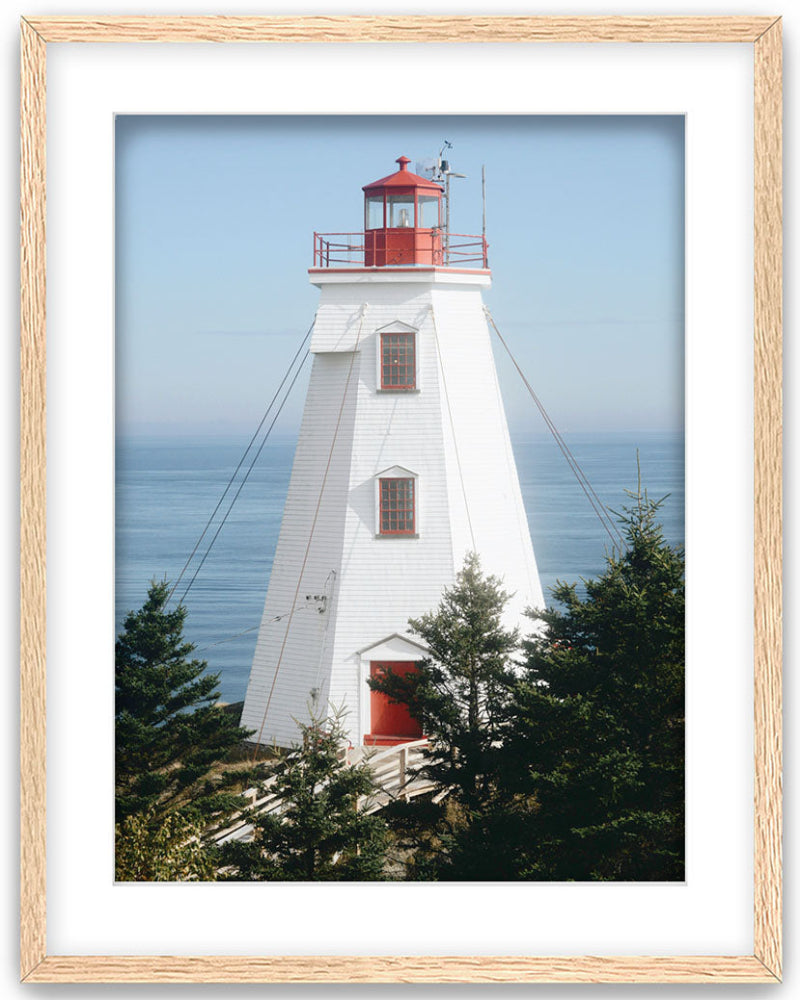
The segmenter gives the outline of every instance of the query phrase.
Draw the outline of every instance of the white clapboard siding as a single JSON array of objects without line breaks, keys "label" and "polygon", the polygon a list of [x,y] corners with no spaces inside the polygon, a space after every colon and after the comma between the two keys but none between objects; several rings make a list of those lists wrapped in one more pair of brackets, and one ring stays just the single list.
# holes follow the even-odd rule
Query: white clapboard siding
[{"label": "white clapboard siding", "polygon": [[[434,608],[472,548],[479,553],[484,569],[501,577],[512,596],[506,621],[531,630],[523,610],[542,604],[542,595],[497,379],[481,292],[489,283],[488,274],[426,269],[351,273],[315,272],[311,279],[322,291],[311,343],[314,360],[294,466],[241,723],[259,733],[261,742],[287,745],[298,738],[296,721],[332,706],[346,710],[345,724],[352,744],[359,746],[370,729],[368,671],[376,649],[391,649],[393,660],[417,660],[422,652],[408,629],[408,620]],[[376,477],[398,466],[416,477],[417,537],[377,537]],[[381,328],[416,330],[417,392],[383,392],[379,390],[378,355]],[[296,591],[299,595],[290,629],[272,619],[291,610]],[[311,543],[311,527],[328,459],[330,466]],[[305,597],[325,594],[324,613]],[[331,453],[338,412],[343,405],[341,421]],[[300,568],[307,560],[298,591]]]}]

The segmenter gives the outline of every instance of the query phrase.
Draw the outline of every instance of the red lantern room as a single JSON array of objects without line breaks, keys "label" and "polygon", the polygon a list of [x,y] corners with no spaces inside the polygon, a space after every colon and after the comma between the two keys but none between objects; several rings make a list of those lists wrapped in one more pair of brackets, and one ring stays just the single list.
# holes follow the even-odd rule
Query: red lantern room
[{"label": "red lantern room", "polygon": [[439,185],[408,170],[409,158],[402,156],[397,159],[400,169],[396,172],[364,187],[365,203],[364,265],[368,267],[387,266],[442,265],[442,189]]}]

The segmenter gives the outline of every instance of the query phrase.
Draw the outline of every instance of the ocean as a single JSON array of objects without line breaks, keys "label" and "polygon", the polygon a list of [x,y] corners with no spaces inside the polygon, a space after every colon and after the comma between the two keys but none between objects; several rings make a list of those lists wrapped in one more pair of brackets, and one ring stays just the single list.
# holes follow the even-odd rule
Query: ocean
[{"label": "ocean", "polygon": [[[247,445],[247,437],[137,438],[118,439],[116,457],[116,631],[120,630],[127,613],[142,606],[151,579],[176,581]],[[188,611],[185,634],[212,671],[220,673],[220,698],[230,703],[244,698],[290,476],[296,441],[285,437],[270,439],[184,601]],[[513,434],[512,441],[540,576],[547,601],[555,581],[575,582],[601,574],[610,540],[552,437],[544,434]],[[643,485],[652,499],[665,498],[660,517],[666,539],[673,545],[684,545],[684,461],[682,437],[673,433],[564,434],[564,438],[604,505],[618,511],[630,501],[624,491],[637,489],[637,450]],[[178,598],[187,586],[233,494],[232,489],[175,594]]]}]

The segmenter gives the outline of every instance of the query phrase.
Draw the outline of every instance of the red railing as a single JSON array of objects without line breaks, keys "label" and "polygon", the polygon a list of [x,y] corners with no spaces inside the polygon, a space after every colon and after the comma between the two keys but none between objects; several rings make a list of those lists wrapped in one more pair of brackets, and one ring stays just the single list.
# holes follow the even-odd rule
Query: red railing
[{"label": "red railing", "polygon": [[[419,260],[441,267],[468,267],[478,269],[488,269],[488,243],[482,235],[450,234],[435,230],[429,232],[414,230],[415,247],[414,256]],[[365,263],[366,240],[364,232],[340,233],[318,233],[314,232],[313,267],[318,268],[333,268],[373,266],[373,262]],[[409,263],[407,251],[400,251],[394,260],[389,246],[381,250],[379,266],[401,266]],[[367,253],[376,253],[370,248]]]}]

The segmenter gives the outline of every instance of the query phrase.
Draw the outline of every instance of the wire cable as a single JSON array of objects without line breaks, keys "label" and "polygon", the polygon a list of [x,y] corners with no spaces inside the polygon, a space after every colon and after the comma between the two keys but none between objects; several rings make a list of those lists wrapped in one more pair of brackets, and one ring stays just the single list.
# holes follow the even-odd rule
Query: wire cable
[{"label": "wire cable", "polygon": [[498,328],[488,307],[484,306],[486,316],[541,414],[557,445],[565,458],[594,511],[615,547],[619,544],[624,550],[625,544],[622,535],[607,509],[597,494],[549,415],[543,404],[527,379]]},{"label": "wire cable", "polygon": [[264,625],[276,623],[288,616],[288,611],[281,614],[273,616],[266,621],[262,621],[260,624],[249,627],[239,632],[234,634],[209,643],[196,649],[195,652],[202,652],[216,646],[233,641],[251,632],[258,630]]},{"label": "wire cable", "polygon": [[[258,625],[252,626],[235,634],[215,641],[196,649],[195,652],[199,653],[221,644],[233,641],[238,638],[259,628],[261,626]],[[274,620],[279,620],[281,616],[277,616]]]},{"label": "wire cable", "polygon": [[433,326],[435,343],[448,414],[459,476],[471,540],[473,552],[477,551],[474,532],[472,523],[458,444],[447,385],[440,346],[435,311],[431,305],[431,315]]},{"label": "wire cable", "polygon": [[244,486],[248,480],[265,445],[302,370],[304,364],[310,352],[307,352],[295,373],[273,419],[252,460],[210,542],[199,564],[181,597],[179,603],[183,603],[189,591],[197,578],[232,510]]},{"label": "wire cable", "polygon": [[166,604],[168,604],[181,581],[230,489],[271,410],[292,369],[310,336],[316,319],[316,315],[308,329],[281,382],[272,398],[247,446],[205,526],[168,595]]}]

